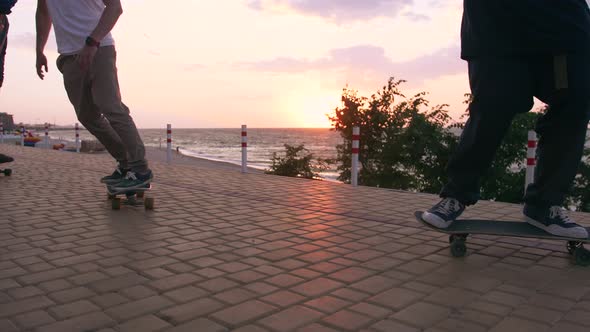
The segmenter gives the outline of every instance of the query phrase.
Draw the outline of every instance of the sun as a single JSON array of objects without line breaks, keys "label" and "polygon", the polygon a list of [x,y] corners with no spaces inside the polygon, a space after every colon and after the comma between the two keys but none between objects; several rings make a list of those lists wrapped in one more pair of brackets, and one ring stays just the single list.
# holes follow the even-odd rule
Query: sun
[{"label": "sun", "polygon": [[289,122],[294,124],[296,127],[307,128],[330,128],[331,124],[327,115],[332,113],[335,107],[339,105],[341,97],[337,94],[325,93],[321,91],[308,91],[305,93],[293,93],[288,95],[285,100],[287,113],[289,117]]}]

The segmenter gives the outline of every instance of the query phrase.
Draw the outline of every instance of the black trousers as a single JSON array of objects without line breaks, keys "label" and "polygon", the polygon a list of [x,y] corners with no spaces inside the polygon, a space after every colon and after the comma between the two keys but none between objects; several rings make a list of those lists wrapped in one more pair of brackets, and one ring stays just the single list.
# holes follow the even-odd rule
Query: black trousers
[{"label": "black trousers", "polygon": [[534,183],[527,188],[524,200],[528,204],[539,206],[562,205],[575,177],[583,152],[590,113],[590,53],[580,53],[561,56],[485,57],[469,60],[468,64],[470,85],[473,97],[469,110],[469,117],[457,148],[447,166],[449,181],[441,191],[441,197],[453,197],[467,205],[475,204],[479,200],[480,190],[480,180],[489,168],[497,150],[509,128],[514,117],[519,113],[529,111],[533,105],[533,98],[536,97],[549,106],[549,111],[539,119],[535,129],[539,137],[537,152],[537,164]]}]

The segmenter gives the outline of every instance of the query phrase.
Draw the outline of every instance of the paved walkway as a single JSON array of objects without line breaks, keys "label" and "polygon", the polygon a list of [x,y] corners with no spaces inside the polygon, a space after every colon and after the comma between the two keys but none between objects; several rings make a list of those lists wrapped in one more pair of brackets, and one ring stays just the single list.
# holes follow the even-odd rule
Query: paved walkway
[{"label": "paved walkway", "polygon": [[[155,197],[156,211],[127,206],[113,212],[98,178],[110,172],[113,164],[106,155],[88,155],[0,145],[0,150],[15,157],[13,177],[0,177],[0,331],[59,331],[302,331],[516,331],[588,331],[590,327],[590,269],[572,265],[561,242],[478,236],[470,239],[468,257],[457,259],[449,255],[447,237],[419,226],[411,212],[436,202],[436,196],[256,174],[242,174],[236,171],[153,163],[156,179],[150,196]],[[483,202],[467,212],[488,218],[519,219],[518,205]],[[589,214],[574,214],[582,222],[590,226]]]}]

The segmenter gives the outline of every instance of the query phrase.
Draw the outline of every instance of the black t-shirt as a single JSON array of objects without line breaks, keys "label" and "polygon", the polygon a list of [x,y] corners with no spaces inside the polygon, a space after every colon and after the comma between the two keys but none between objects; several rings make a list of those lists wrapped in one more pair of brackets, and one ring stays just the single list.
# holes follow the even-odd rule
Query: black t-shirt
[{"label": "black t-shirt", "polygon": [[559,54],[590,50],[590,10],[585,0],[464,0],[464,9],[461,33],[462,45],[461,58],[467,59],[484,55],[517,55],[540,54]]}]

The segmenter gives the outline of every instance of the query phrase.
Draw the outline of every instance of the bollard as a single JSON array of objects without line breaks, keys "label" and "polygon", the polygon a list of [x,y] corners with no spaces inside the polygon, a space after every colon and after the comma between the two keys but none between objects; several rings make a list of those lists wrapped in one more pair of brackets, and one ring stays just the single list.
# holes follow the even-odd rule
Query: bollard
[{"label": "bollard", "polygon": [[352,144],[352,154],[351,177],[351,184],[354,186],[358,186],[358,169],[359,153],[360,127],[353,127]]},{"label": "bollard", "polygon": [[172,146],[172,135],[171,124],[167,124],[167,163],[170,164],[172,159],[172,150],[171,152]]},{"label": "bollard", "polygon": [[536,157],[537,137],[535,131],[529,131],[528,134],[527,155],[526,162],[526,166],[525,189],[525,193],[528,186],[534,182],[534,175],[536,164]]},{"label": "bollard", "polygon": [[48,123],[45,123],[45,148],[48,149],[50,148],[50,144],[48,132]]},{"label": "bollard", "polygon": [[242,173],[247,173],[247,126],[242,124],[241,129],[242,127],[241,133],[242,153]]},{"label": "bollard", "polygon": [[80,151],[80,145],[79,128],[79,124],[77,123],[75,123],[75,138],[76,152],[79,153]]}]

